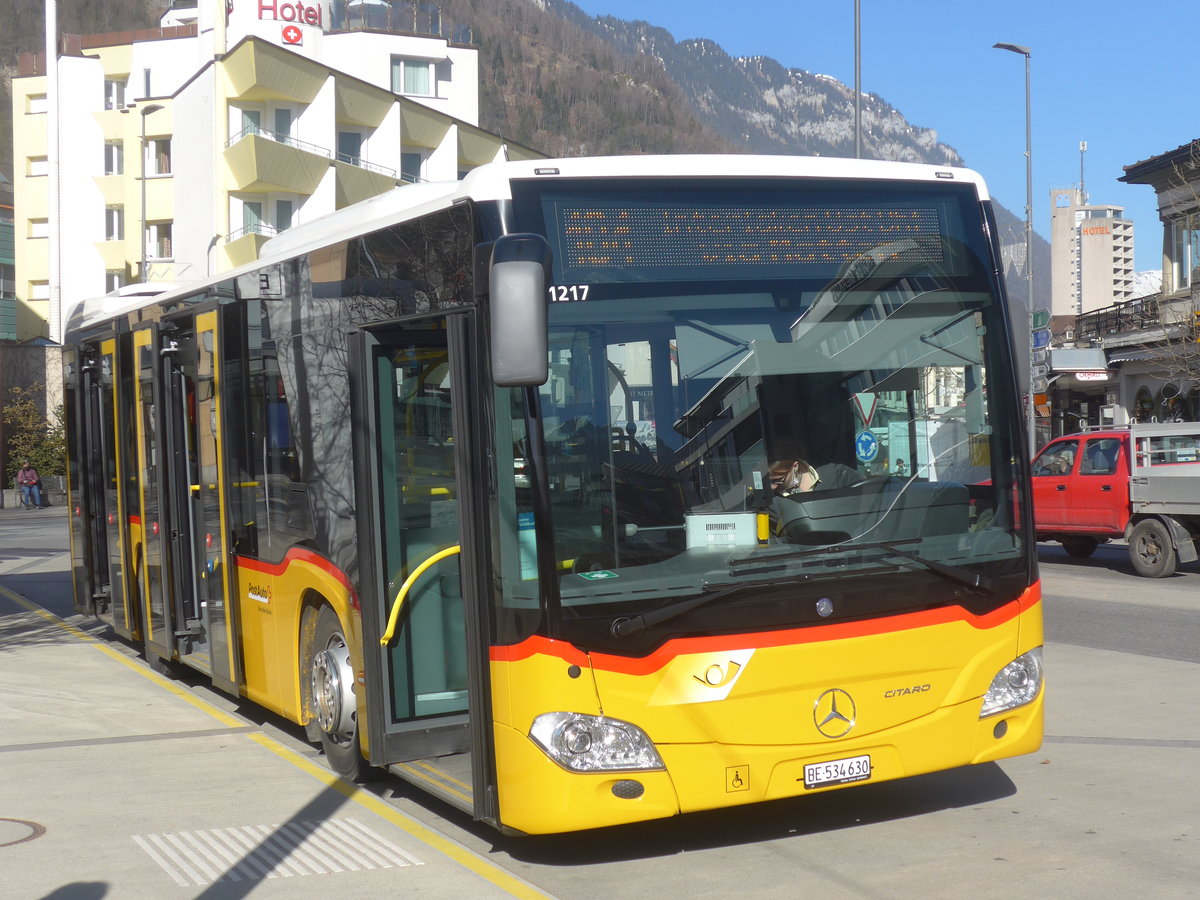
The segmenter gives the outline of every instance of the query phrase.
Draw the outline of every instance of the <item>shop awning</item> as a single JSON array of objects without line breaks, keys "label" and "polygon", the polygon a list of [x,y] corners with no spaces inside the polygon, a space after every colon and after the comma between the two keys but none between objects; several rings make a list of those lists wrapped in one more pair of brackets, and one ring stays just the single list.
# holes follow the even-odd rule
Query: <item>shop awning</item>
[{"label": "shop awning", "polygon": [[1167,358],[1168,354],[1162,350],[1157,350],[1153,348],[1127,348],[1129,349],[1115,350],[1109,362],[1113,364],[1119,363]]},{"label": "shop awning", "polygon": [[1049,367],[1051,372],[1071,373],[1084,372],[1106,372],[1111,361],[1107,359],[1104,350],[1099,348],[1089,348],[1087,349],[1052,349],[1049,354]]}]

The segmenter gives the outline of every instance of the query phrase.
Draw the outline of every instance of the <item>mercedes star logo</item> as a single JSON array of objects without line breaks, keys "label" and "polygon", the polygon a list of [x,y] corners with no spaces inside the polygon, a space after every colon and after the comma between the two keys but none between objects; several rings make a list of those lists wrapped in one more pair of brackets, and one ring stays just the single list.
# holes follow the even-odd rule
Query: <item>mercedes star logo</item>
[{"label": "mercedes star logo", "polygon": [[828,689],[820,695],[814,706],[814,722],[819,732],[824,736],[830,738],[844,737],[854,726],[856,719],[856,706],[850,694],[841,688]]}]

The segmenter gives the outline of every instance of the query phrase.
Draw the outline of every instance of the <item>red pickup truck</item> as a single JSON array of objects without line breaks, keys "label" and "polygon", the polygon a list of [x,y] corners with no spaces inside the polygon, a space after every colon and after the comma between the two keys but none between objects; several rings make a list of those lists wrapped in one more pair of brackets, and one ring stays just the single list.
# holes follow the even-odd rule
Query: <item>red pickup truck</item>
[{"label": "red pickup truck", "polygon": [[1200,423],[1171,423],[1089,431],[1060,437],[1046,445],[1033,460],[1033,503],[1038,540],[1060,540],[1068,554],[1077,557],[1090,557],[1099,542],[1125,538],[1135,570],[1146,577],[1164,577],[1174,573],[1178,564],[1198,559],[1197,540],[1200,536]]}]

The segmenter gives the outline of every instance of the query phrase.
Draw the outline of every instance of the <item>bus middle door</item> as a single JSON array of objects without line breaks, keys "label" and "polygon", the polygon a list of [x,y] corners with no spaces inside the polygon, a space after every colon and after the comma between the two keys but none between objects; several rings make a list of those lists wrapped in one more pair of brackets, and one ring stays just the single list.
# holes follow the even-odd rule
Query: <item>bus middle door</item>
[{"label": "bus middle door", "polygon": [[195,558],[194,542],[199,532],[193,495],[199,492],[195,448],[195,372],[196,338],[191,318],[164,326],[152,324],[134,331],[134,354],[137,371],[136,393],[140,499],[141,503],[143,612],[147,656],[156,666],[160,660],[178,659],[208,672],[207,642],[201,620],[201,590]]}]

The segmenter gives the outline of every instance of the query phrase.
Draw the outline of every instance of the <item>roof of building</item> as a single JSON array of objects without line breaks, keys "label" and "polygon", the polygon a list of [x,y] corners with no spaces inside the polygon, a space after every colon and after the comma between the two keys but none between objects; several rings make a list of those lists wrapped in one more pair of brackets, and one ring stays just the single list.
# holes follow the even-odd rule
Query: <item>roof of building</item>
[{"label": "roof of building", "polygon": [[1184,161],[1200,162],[1200,139],[1194,139],[1177,148],[1123,167],[1126,174],[1116,180],[1129,184],[1148,183],[1149,178],[1165,169],[1171,168]]}]

